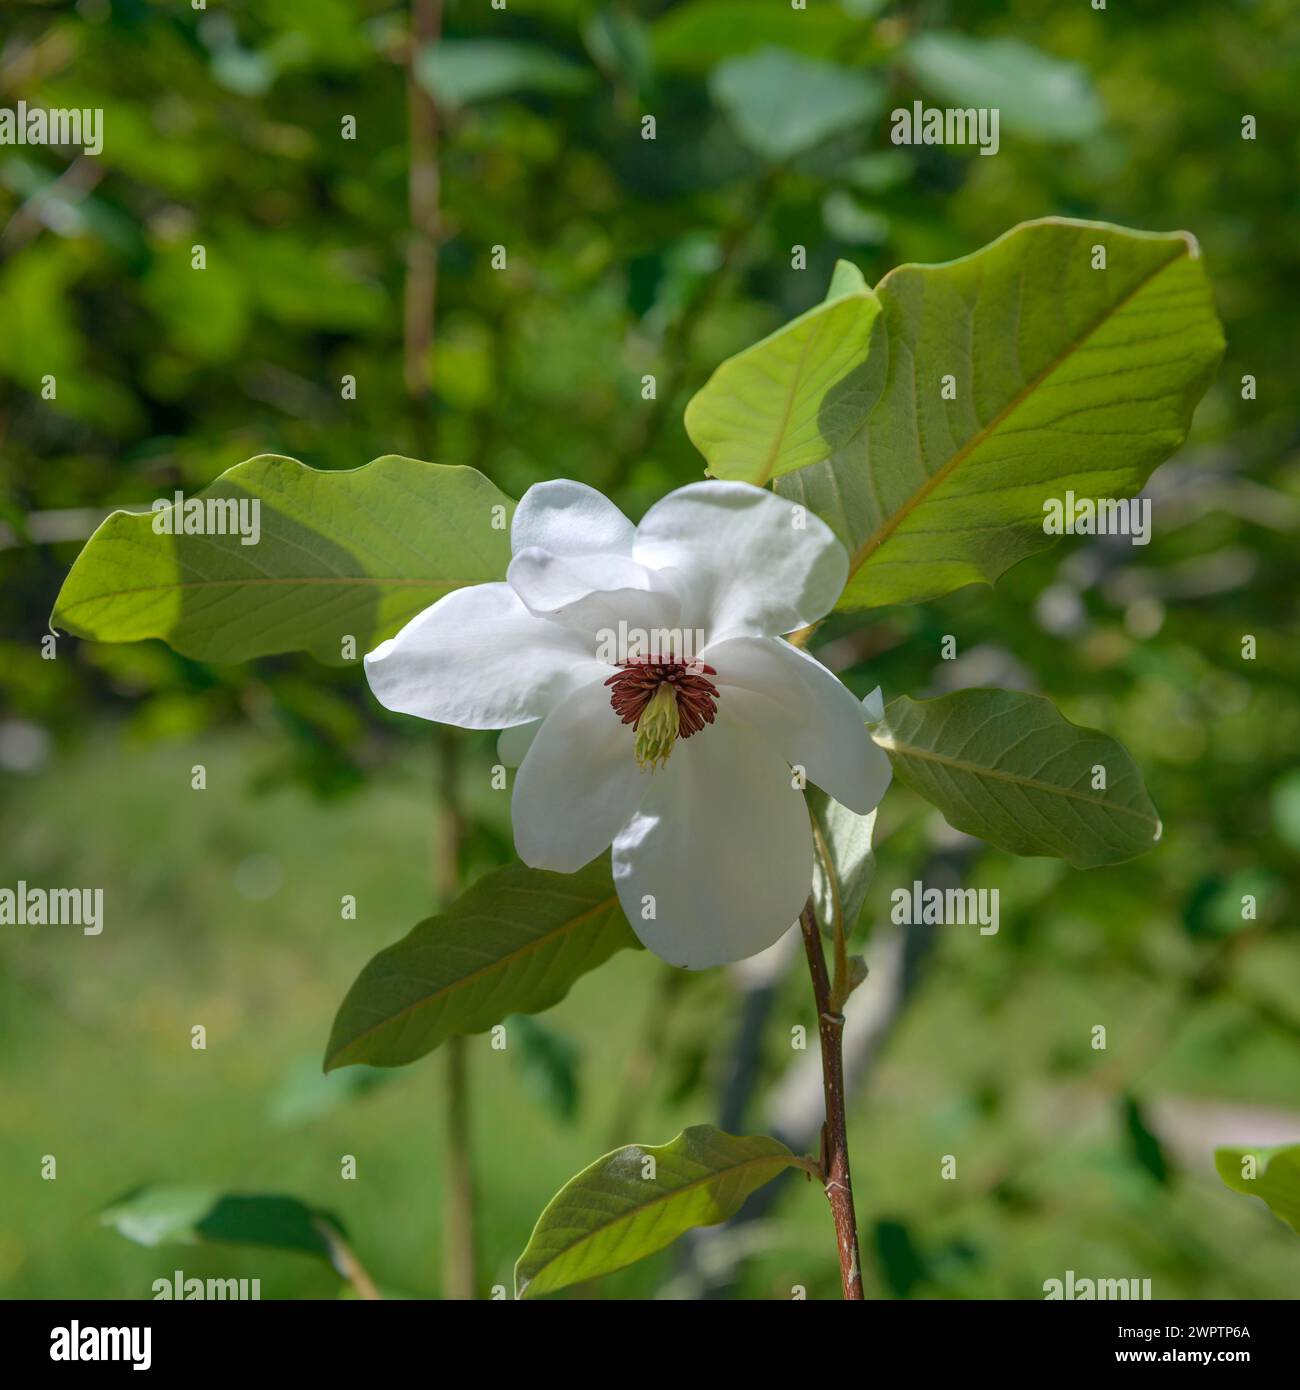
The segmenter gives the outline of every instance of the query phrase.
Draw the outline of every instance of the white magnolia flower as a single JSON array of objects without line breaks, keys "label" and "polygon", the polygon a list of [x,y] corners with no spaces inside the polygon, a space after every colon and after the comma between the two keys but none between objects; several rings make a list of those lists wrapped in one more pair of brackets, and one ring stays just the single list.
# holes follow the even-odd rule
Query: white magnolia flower
[{"label": "white magnolia flower", "polygon": [[532,867],[573,873],[612,845],[613,874],[626,916],[645,945],[673,964],[697,969],[749,957],[769,947],[795,921],[810,891],[814,856],[810,824],[795,767],[837,801],[862,814],[877,806],[891,778],[888,760],[867,735],[862,705],[824,666],[780,637],[822,617],[834,605],[847,579],[847,554],[825,523],[767,491],[740,482],[691,483],[663,498],[636,527],[599,492],[565,479],[533,486],[517,506],[507,580],[454,590],[365,658],[375,696],[389,709],[467,728],[501,729],[501,762],[518,768],[511,802],[516,848]]}]

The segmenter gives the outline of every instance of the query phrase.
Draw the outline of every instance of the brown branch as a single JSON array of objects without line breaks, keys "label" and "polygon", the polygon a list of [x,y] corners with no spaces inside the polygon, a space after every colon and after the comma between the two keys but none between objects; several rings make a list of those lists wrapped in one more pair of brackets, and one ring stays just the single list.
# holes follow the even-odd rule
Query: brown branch
[{"label": "brown branch", "polygon": [[832,992],[819,930],[810,898],[799,917],[816,1002],[822,1061],[825,1116],[822,1133],[821,1165],[824,1175],[825,1189],[835,1223],[844,1299],[858,1301],[864,1299],[848,1150],[842,1042],[845,1017],[832,1006]]},{"label": "brown branch", "polygon": [[406,57],[408,122],[410,153],[408,179],[409,225],[406,256],[403,365],[406,390],[413,401],[421,401],[430,391],[437,289],[437,256],[440,231],[439,115],[433,99],[416,78],[415,66],[422,50],[440,38],[443,0],[412,0],[410,31]]}]

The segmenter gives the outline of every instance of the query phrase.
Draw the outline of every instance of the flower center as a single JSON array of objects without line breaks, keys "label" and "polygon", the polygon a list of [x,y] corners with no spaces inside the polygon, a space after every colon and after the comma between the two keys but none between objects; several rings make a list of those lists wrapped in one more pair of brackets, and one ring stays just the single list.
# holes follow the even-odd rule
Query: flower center
[{"label": "flower center", "polygon": [[604,682],[611,689],[611,706],[625,724],[632,724],[636,732],[635,755],[641,768],[665,764],[678,737],[686,739],[714,722],[719,691],[707,677],[717,674],[715,669],[697,661],[660,661],[638,658],[622,663],[623,668]]}]

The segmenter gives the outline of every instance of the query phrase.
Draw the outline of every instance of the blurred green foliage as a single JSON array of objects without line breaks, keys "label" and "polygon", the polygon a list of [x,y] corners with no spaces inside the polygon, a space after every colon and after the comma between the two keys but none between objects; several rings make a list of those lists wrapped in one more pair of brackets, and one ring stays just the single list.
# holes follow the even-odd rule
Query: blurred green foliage
[{"label": "blurred green foliage", "polygon": [[[408,227],[404,8],[371,0],[269,0],[207,7],[86,0],[7,5],[0,16],[0,102],[103,108],[103,154],[0,146],[0,882],[104,883],[111,911],[103,938],[81,941],[7,930],[0,947],[0,1287],[19,1293],[143,1296],[159,1273],[262,1275],[266,1297],[333,1293],[334,1278],[292,1258],[142,1251],[95,1227],[94,1211],[139,1182],[290,1192],[339,1214],[381,1285],[436,1293],[439,1069],[423,1064],[365,1093],[285,1104],[360,963],[427,913],[435,799],[428,731],[379,712],[356,674],[289,659],[208,668],[154,643],[118,649],[64,641],[44,660],[45,621],[66,568],[101,510],[198,487],[243,458],[268,450],[339,469],[391,452],[477,466],[514,497],[539,478],[570,475],[611,491],[632,515],[703,466],[680,425],[684,403],[719,361],[820,299],[841,256],[875,281],[893,265],[970,253],[1020,220],[1058,213],[1198,236],[1228,336],[1228,353],[1186,448],[1154,475],[1151,546],[1068,540],[985,588],[827,624],[822,651],[856,690],[922,696],[983,682],[1043,690],[1069,718],[1119,737],[1139,764],[1166,828],[1158,850],[1122,868],[1088,872],[976,850],[966,879],[1003,893],[999,935],[943,934],[852,1115],[860,1216],[875,1295],[1032,1297],[1062,1272],[1152,1277],[1159,1297],[1294,1294],[1299,1254],[1290,1233],[1214,1177],[1212,1148],[1296,1139],[1300,984],[1296,947],[1300,794],[1295,554],[1300,523],[1300,410],[1293,385],[1300,15],[1286,0],[1112,6],[824,0],[798,12],[777,1],[447,3],[447,45],[415,66],[440,101],[438,311],[427,402],[413,408],[402,381],[403,276]],[[736,1102],[754,1129],[810,1003],[798,972],[777,987],[751,1088],[736,1101],[736,981],[717,971],[668,987],[641,954],[618,958],[542,1020],[544,1050],[531,1074],[473,1041],[483,1289],[507,1276],[543,1203],[574,1171],[629,1137],[656,1143]],[[821,1198],[791,1183],[739,1279],[743,1295],[834,1294],[835,1267]],[[862,918],[868,964],[890,897],[951,843],[931,811],[899,787],[880,810],[878,866]],[[982,103],[1005,106],[1000,153],[889,144],[889,109],[913,101]],[[511,857],[507,808],[488,788],[491,740],[466,739],[466,877]],[[607,1281],[607,1294],[650,1293],[680,1268],[674,1252]],[[343,891],[367,901],[357,924],[337,920]],[[204,1020],[221,1041],[191,1052],[188,1027]],[[360,1152],[362,1182],[339,1182],[343,1152]],[[209,764],[210,792],[189,790],[194,762]],[[937,1178],[946,1153],[959,1156],[958,1182]],[[40,1156],[53,1152],[60,1179],[40,1181]]]}]

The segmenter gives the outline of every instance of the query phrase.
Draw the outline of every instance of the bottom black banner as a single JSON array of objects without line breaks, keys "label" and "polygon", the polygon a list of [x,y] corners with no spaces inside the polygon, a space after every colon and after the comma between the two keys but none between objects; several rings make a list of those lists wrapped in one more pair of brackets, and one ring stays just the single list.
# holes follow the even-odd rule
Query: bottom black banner
[{"label": "bottom black banner", "polygon": [[[974,1373],[1020,1369],[1042,1373],[1164,1365],[1281,1369],[1293,1365],[1297,1304],[1289,1302],[891,1302],[837,1313],[792,1300],[786,1322],[774,1322],[775,1304],[656,1304],[653,1334],[644,1322],[647,1303],[570,1301],[512,1310],[489,1303],[467,1304],[320,1302],[16,1302],[0,1305],[5,1330],[7,1372],[80,1369],[94,1375],[113,1371],[164,1375],[287,1370],[296,1374],[376,1373],[397,1353],[423,1360],[428,1374],[437,1376],[442,1356],[461,1369],[472,1355],[487,1374],[506,1372],[515,1357],[535,1370],[540,1346],[549,1360],[569,1339],[592,1348],[608,1370],[617,1372],[622,1358],[610,1352],[621,1343],[629,1356],[652,1338],[660,1371],[677,1332],[690,1337],[680,1354],[691,1365],[743,1366],[754,1355],[770,1358],[776,1336],[785,1357],[807,1355],[810,1371],[832,1358],[851,1357],[856,1371],[879,1354],[910,1368]],[[619,1337],[616,1324],[629,1317],[626,1339]]]}]

